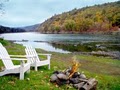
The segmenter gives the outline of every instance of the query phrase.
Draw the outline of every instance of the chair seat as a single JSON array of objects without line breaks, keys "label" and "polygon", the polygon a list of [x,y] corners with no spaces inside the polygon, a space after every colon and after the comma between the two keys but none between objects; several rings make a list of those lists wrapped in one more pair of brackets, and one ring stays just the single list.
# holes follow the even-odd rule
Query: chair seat
[{"label": "chair seat", "polygon": [[37,61],[35,64],[35,62],[32,64],[30,65],[33,66],[36,64],[36,66],[38,66],[49,65],[50,61],[48,60],[45,60],[41,61]]},{"label": "chair seat", "polygon": [[[10,69],[14,69],[19,68],[20,70],[21,65],[13,65],[15,66],[8,68]],[[26,67],[30,65],[30,63],[26,63],[25,65],[24,63],[24,67]]]}]

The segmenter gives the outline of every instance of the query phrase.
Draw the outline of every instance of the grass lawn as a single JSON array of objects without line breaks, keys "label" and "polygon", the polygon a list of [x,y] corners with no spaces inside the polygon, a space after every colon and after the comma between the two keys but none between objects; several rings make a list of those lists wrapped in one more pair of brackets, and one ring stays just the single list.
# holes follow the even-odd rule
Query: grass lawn
[{"label": "grass lawn", "polygon": [[[31,68],[31,70],[29,74],[27,73],[25,73],[25,79],[23,80],[19,80],[19,75],[8,75],[0,77],[0,90],[69,90],[73,90],[75,89],[71,86],[66,85],[59,87],[56,85],[49,82],[52,72],[56,70],[64,70],[70,66],[72,65],[72,57],[75,56],[76,56],[77,60],[80,61],[81,65],[79,69],[79,72],[83,72],[88,78],[96,78],[98,81],[97,90],[120,90],[120,60],[112,59],[108,57],[100,57],[85,55],[76,54],[70,53],[72,54],[62,54],[58,53],[48,52],[38,49],[37,50],[38,52],[43,53],[50,53],[52,54],[51,63],[51,68],[49,71],[47,66],[40,67],[38,71],[34,71],[34,68]],[[23,47],[20,45],[14,44],[10,42],[0,39],[0,41],[7,49],[10,55],[11,54],[20,54],[25,55],[24,47]],[[0,61],[0,67],[3,67],[2,61]],[[18,61],[14,61],[14,64],[19,64],[19,62]],[[42,58],[44,58],[43,56]]]}]

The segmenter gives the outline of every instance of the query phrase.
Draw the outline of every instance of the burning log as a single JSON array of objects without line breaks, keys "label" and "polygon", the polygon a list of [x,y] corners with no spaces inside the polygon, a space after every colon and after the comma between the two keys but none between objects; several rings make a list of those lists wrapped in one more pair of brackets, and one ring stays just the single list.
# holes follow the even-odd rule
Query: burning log
[{"label": "burning log", "polygon": [[55,83],[60,86],[64,84],[72,84],[73,86],[74,87],[79,90],[96,90],[96,87],[98,82],[93,78],[87,79],[85,75],[85,74],[77,72],[77,70],[80,65],[79,63],[74,60],[73,63],[72,68],[70,68],[64,71],[65,72],[57,71],[53,72],[53,73],[50,78],[50,81],[53,83]]}]

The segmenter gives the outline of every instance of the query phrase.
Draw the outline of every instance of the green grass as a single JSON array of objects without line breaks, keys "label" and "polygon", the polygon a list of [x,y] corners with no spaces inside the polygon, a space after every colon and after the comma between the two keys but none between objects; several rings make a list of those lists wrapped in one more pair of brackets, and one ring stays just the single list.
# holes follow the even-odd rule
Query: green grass
[{"label": "green grass", "polygon": [[[84,55],[76,54],[62,54],[58,53],[48,52],[38,49],[37,48],[37,52],[42,53],[50,53],[52,54],[51,63],[51,68],[49,71],[47,66],[40,67],[38,71],[34,71],[34,68],[31,68],[31,72],[28,74],[29,73],[25,73],[25,79],[23,80],[19,80],[19,75],[8,75],[0,77],[0,90],[65,90],[70,89],[68,90],[73,90],[75,89],[70,86],[66,85],[59,87],[49,82],[52,72],[56,70],[64,70],[70,66],[72,65],[72,57],[75,56],[76,56],[78,61],[80,61],[81,65],[79,69],[79,72],[84,72],[87,77],[90,78],[96,78],[98,81],[97,90],[120,90],[120,60],[117,60],[106,57],[100,57]],[[23,47],[20,45],[16,44],[3,40],[0,39],[0,42],[6,47],[9,52],[9,54],[25,54],[24,47]],[[1,61],[0,62],[0,67],[3,67],[3,65]],[[18,64],[19,62],[14,61],[15,64]],[[44,57],[42,56],[42,58],[46,58]]]}]

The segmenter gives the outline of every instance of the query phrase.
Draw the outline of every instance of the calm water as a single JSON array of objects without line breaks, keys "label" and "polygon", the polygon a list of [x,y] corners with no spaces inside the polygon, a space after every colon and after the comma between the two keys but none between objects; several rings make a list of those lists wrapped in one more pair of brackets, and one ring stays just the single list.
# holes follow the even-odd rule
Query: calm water
[{"label": "calm water", "polygon": [[[83,50],[81,51],[87,50],[88,47],[89,50],[88,51],[100,47],[100,48],[104,49],[109,46],[108,50],[110,48],[117,48],[112,50],[116,51],[116,50],[120,51],[119,49],[120,47],[120,36],[108,35],[99,35],[77,34],[48,34],[32,33],[7,33],[5,34],[1,34],[0,37],[5,39],[8,40],[15,41],[15,43],[24,44],[22,45],[29,44],[36,48],[40,48],[48,51],[52,51],[57,52],[66,53],[73,51],[79,51]],[[82,48],[86,48],[87,49],[84,49]]]}]

